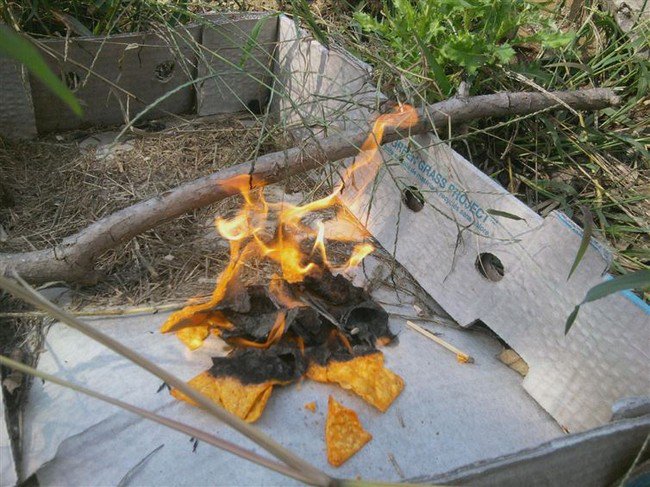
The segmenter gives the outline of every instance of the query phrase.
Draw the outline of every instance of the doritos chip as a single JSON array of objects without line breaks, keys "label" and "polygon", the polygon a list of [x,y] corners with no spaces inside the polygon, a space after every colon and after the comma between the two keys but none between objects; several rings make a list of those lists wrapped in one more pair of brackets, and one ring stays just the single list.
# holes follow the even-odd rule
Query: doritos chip
[{"label": "doritos chip", "polygon": [[316,402],[314,401],[307,403],[304,406],[305,409],[313,413],[315,413],[317,408]]},{"label": "doritos chip", "polygon": [[384,413],[404,388],[404,382],[402,378],[384,367],[384,359],[381,351],[370,354],[356,357],[347,361],[330,361],[326,367],[311,363],[306,375],[313,380],[324,382],[332,382],[337,383],[342,387],[350,390]]},{"label": "doritos chip", "polygon": [[311,362],[306,372],[306,376],[310,379],[320,382],[328,382],[327,377],[327,368],[314,362]]},{"label": "doritos chip", "polygon": [[177,337],[191,350],[194,350],[200,347],[209,334],[209,329],[208,325],[201,325],[199,326],[194,326],[180,329],[176,333]]},{"label": "doritos chip", "polygon": [[[232,377],[215,377],[206,371],[198,375],[188,382],[190,386],[240,418],[247,422],[257,421],[263,412],[272,392],[274,383],[266,382],[258,384],[244,384]],[[170,393],[177,399],[196,405],[193,401],[178,390],[174,389]]]},{"label": "doritos chip", "polygon": [[356,413],[352,410],[344,407],[337,402],[330,396],[328,402],[328,413],[325,431],[327,454],[328,461],[333,466],[338,467],[359,451],[366,443],[372,439],[372,435],[363,429]]},{"label": "doritos chip", "polygon": [[203,323],[209,315],[209,311],[200,309],[207,307],[204,305],[197,306],[188,306],[171,314],[161,327],[161,332],[166,333],[176,331],[186,327],[191,327],[199,325]]}]

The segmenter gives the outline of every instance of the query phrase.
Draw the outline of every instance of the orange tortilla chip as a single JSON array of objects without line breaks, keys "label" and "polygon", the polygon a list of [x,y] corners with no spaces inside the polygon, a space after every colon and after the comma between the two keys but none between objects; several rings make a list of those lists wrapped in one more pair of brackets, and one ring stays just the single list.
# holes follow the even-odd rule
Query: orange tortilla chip
[{"label": "orange tortilla chip", "polygon": [[316,402],[314,401],[307,403],[304,406],[305,409],[313,413],[315,413],[317,408]]},{"label": "orange tortilla chip", "polygon": [[161,332],[164,333],[178,331],[183,328],[196,326],[202,324],[207,318],[209,313],[200,309],[205,307],[205,305],[201,305],[199,306],[188,306],[171,314],[161,327]]},{"label": "orange tortilla chip", "polygon": [[[262,414],[273,390],[273,383],[269,382],[258,384],[244,384],[232,377],[214,377],[207,370],[187,382],[191,387],[214,401],[225,409],[247,422],[255,422]],[[170,392],[174,398],[196,405],[192,400],[178,390],[174,389]]]},{"label": "orange tortilla chip", "polygon": [[201,326],[196,326],[179,329],[176,333],[177,337],[191,350],[194,350],[200,347],[209,334],[209,329],[208,325],[199,325]]},{"label": "orange tortilla chip", "polygon": [[175,332],[177,336],[189,349],[194,350],[200,347],[211,331],[215,334],[220,334],[220,329],[231,329],[233,325],[220,312],[206,311],[201,309],[206,307],[206,303],[205,305],[189,306],[172,314],[161,327],[161,333]]},{"label": "orange tortilla chip", "polygon": [[327,377],[327,369],[326,367],[313,362],[309,366],[307,370],[306,375],[309,379],[320,382],[328,382]]},{"label": "orange tortilla chip", "polygon": [[357,415],[353,410],[346,408],[341,405],[330,396],[328,402],[328,414],[326,422],[325,435],[328,461],[333,466],[338,467],[344,463],[361,449],[366,443],[372,439],[372,435],[363,429]]},{"label": "orange tortilla chip", "polygon": [[356,357],[351,360],[342,362],[332,361],[325,368],[316,364],[311,364],[307,372],[307,376],[315,381],[337,383],[342,387],[352,391],[361,397],[367,402],[384,413],[404,388],[404,382],[402,378],[384,367],[384,358],[381,351],[367,355]]}]

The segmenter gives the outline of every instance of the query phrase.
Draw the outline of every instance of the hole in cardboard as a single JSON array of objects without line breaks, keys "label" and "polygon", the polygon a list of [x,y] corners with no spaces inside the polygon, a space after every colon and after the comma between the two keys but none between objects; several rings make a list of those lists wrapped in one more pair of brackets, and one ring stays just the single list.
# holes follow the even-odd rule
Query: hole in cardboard
[{"label": "hole in cardboard", "polygon": [[247,103],[247,107],[249,111],[253,114],[258,115],[263,113],[263,106],[260,100],[256,99],[253,99]]},{"label": "hole in cardboard", "polygon": [[425,200],[424,197],[418,188],[414,186],[406,186],[402,191],[402,200],[406,207],[414,212],[418,212],[423,209]]},{"label": "hole in cardboard", "polygon": [[483,277],[494,282],[500,281],[504,277],[505,273],[504,267],[500,259],[493,254],[488,252],[484,253],[480,253],[477,257],[475,264],[477,270]]},{"label": "hole in cardboard", "polygon": [[73,92],[77,91],[81,84],[80,76],[75,72],[71,71],[65,73],[64,77],[64,81],[67,87]]},{"label": "hole in cardboard", "polygon": [[169,81],[173,74],[175,66],[175,62],[173,60],[170,60],[159,63],[155,68],[155,76],[157,80],[164,83]]}]

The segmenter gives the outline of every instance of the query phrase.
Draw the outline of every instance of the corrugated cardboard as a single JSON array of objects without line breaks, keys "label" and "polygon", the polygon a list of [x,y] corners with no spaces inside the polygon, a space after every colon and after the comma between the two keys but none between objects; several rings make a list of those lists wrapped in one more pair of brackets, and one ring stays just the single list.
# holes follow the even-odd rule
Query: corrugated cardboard
[{"label": "corrugated cardboard", "polygon": [[[582,300],[589,289],[602,281],[610,258],[602,245],[594,240],[571,279],[567,277],[581,241],[581,230],[559,211],[543,219],[432,135],[424,135],[391,144],[381,151],[390,172],[384,171],[367,195],[350,207],[384,247],[392,250],[397,260],[409,270],[428,293],[460,324],[467,326],[479,320],[485,323],[522,356],[530,369],[523,386],[557,421],[571,431],[580,431],[600,425],[609,420],[613,404],[621,398],[645,394],[650,388],[650,349],[638,345],[650,342],[650,308],[630,293],[620,293],[584,306],[570,333],[564,337],[564,323],[574,306]],[[491,253],[503,263],[504,277],[493,282],[481,274],[477,260],[482,253]],[[408,186],[419,187],[428,203],[420,212],[413,212],[402,203],[400,189]],[[516,215],[522,220],[491,216],[491,209]],[[352,199],[354,194],[351,187],[344,196]]]},{"label": "corrugated cardboard", "polygon": [[17,475],[12,448],[6,422],[4,402],[3,389],[2,385],[0,385],[0,487],[10,487],[16,484],[17,480]]},{"label": "corrugated cardboard", "polygon": [[[601,425],[610,419],[612,405],[623,397],[641,395],[650,390],[650,349],[638,345],[650,342],[650,307],[630,293],[621,293],[584,306],[570,334],[564,337],[564,323],[574,306],[583,299],[588,289],[601,282],[611,260],[610,254],[602,244],[593,239],[580,265],[569,281],[568,274],[580,244],[582,231],[561,212],[553,212],[545,220],[433,134],[424,134],[383,146],[380,155],[382,169],[377,179],[360,199],[351,185],[342,195],[352,211],[380,243],[415,277],[425,290],[461,325],[469,326],[480,320],[486,324],[522,356],[531,368],[523,386],[560,424],[572,431],[580,431]],[[368,70],[354,62],[320,63],[315,77],[313,59],[325,59],[322,46],[299,33],[291,23],[281,23],[280,36],[298,36],[297,46],[307,46],[307,54],[293,46],[284,50],[300,54],[286,55],[282,73],[309,73],[302,84],[290,92],[297,100],[317,100],[324,86],[327,94],[323,110],[332,108],[330,100],[346,99],[350,107],[354,106],[355,95],[338,84],[317,82],[332,79],[366,79],[363,97],[359,96],[359,105],[368,106],[367,95],[374,92],[368,83]],[[504,269],[503,278],[497,281],[486,278],[477,265],[481,254],[491,254],[499,259]],[[403,190],[410,186],[417,188],[427,201],[419,213],[408,209],[402,202]],[[317,111],[314,102],[301,104],[297,111],[288,105],[279,107],[283,120],[300,120]],[[336,105],[340,121],[349,121],[344,106]],[[354,121],[356,107],[350,118]]]},{"label": "corrugated cardboard", "polygon": [[[647,448],[643,453],[644,443],[650,434],[650,416],[605,425],[586,432],[551,441],[538,447],[501,458],[468,466],[440,476],[432,476],[409,479],[414,482],[448,485],[457,485],[518,487],[524,484],[529,487],[598,486],[619,485],[633,465],[639,466],[650,457],[650,452]],[[641,481],[634,486],[648,485]]]},{"label": "corrugated cardboard", "polygon": [[10,139],[29,139],[36,136],[36,128],[34,110],[26,71],[21,64],[0,55],[0,79],[2,88],[0,92],[0,136]]},{"label": "corrugated cardboard", "polygon": [[[476,358],[475,365],[458,364],[455,355],[404,326],[405,318],[392,316],[390,326],[399,336],[399,345],[385,348],[386,366],[405,378],[405,390],[384,415],[355,395],[339,387],[306,380],[300,384],[276,388],[261,419],[255,425],[300,456],[337,477],[398,481],[407,477],[441,473],[468,463],[534,446],[563,434],[558,425],[519,386],[521,377],[496,358],[502,347],[496,338],[486,333],[468,333],[461,329],[422,323]],[[201,443],[194,453],[189,438],[55,385],[34,381],[25,415],[24,456],[25,476],[37,471],[40,485],[116,485],[131,471],[133,485],[289,485],[289,480]],[[166,389],[156,393],[161,381],[65,325],[57,324],[50,329],[38,368],[172,418],[181,420],[247,447],[260,450],[204,412],[172,398]],[[212,366],[210,356],[224,354],[219,341],[211,337],[206,347],[189,353],[174,335],[163,335],[158,331],[168,314],[145,315],[87,320],[95,327],[135,349],[185,380]],[[323,437],[328,394],[357,412],[365,428],[373,435],[373,440],[339,470],[327,464]],[[415,317],[413,289],[405,284],[403,293],[386,288],[377,290],[376,298],[387,303],[388,312]],[[317,413],[306,411],[304,404],[316,401]]]},{"label": "corrugated cardboard", "polygon": [[206,18],[210,21],[204,24],[202,34],[202,47],[198,69],[198,79],[202,80],[197,83],[198,97],[198,115],[208,115],[249,110],[258,114],[269,101],[273,75],[273,51],[276,46],[278,17],[272,14],[245,14],[241,15],[213,15]]},{"label": "corrugated cardboard", "polygon": [[196,78],[196,48],[201,32],[201,26],[190,26],[179,32],[165,30],[155,34],[116,35],[104,38],[80,38],[42,41],[45,48],[55,54],[44,56],[49,66],[74,91],[85,112],[82,118],[76,117],[62,102],[37,80],[32,77],[31,82],[38,132],[43,133],[84,127],[121,124],[132,118],[148,105],[169,93],[173,92],[146,115],[144,120],[170,114],[194,112],[195,93],[192,85],[180,87]]},{"label": "corrugated cardboard", "polygon": [[370,66],[356,59],[344,51],[326,48],[289,18],[282,16],[279,23],[278,42],[276,53],[277,62],[275,72],[274,95],[271,106],[271,112],[278,123],[292,133],[297,141],[316,135],[326,136],[341,130],[362,128],[369,129],[372,116],[379,108],[380,104],[385,98],[371,82],[372,71]]}]

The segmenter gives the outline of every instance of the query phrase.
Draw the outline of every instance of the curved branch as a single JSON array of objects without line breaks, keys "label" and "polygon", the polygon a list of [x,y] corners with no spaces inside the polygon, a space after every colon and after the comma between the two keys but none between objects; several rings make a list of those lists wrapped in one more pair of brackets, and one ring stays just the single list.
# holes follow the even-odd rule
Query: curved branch
[{"label": "curved branch", "polygon": [[[249,174],[251,167],[255,168],[251,174],[259,184],[272,184],[290,176],[356,155],[368,134],[364,129],[310,141],[303,146],[265,155],[186,183],[155,197],[125,208],[99,220],[77,233],[66,238],[53,248],[22,253],[0,254],[0,273],[13,269],[26,280],[34,283],[58,280],[93,284],[99,278],[93,264],[101,254],[164,222],[171,220],[185,213],[211,204],[235,194],[236,190],[226,182],[235,176]],[[387,143],[412,135],[446,127],[450,124],[459,125],[481,118],[522,115],[562,105],[578,110],[595,110],[618,104],[619,100],[611,89],[589,89],[577,91],[554,92],[549,94],[525,92],[496,94],[448,100],[419,109],[420,122],[404,131],[387,128],[381,143]]]}]

